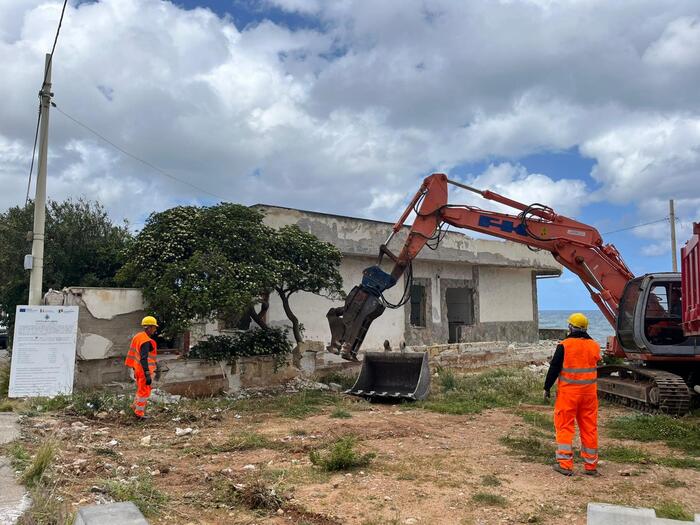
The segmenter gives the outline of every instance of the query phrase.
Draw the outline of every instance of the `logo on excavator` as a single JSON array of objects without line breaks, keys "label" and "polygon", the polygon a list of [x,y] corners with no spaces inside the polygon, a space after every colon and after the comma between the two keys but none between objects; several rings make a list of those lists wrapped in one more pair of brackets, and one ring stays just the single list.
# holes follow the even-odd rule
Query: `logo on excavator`
[{"label": "logo on excavator", "polygon": [[512,221],[504,220],[484,215],[480,215],[478,225],[485,228],[497,228],[506,233],[515,233],[522,236],[528,236],[525,226],[522,224],[515,225]]}]

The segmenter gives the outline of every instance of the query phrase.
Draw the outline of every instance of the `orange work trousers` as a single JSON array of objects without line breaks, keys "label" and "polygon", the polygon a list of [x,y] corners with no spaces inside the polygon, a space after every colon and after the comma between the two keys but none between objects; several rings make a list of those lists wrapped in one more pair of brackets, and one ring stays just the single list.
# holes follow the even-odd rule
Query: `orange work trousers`
[{"label": "orange work trousers", "polygon": [[136,391],[134,400],[132,407],[135,415],[139,417],[144,417],[148,399],[151,394],[151,386],[146,384],[146,378],[144,373],[140,366],[134,369],[136,385]]},{"label": "orange work trousers", "polygon": [[554,413],[554,420],[557,446],[556,453],[556,459],[561,467],[573,471],[573,453],[572,444],[575,432],[574,421],[578,424],[581,442],[581,456],[584,462],[584,468],[589,471],[596,470],[598,459],[598,432],[597,425],[598,399],[595,393],[580,394],[567,392],[566,389],[560,389],[556,398]]}]

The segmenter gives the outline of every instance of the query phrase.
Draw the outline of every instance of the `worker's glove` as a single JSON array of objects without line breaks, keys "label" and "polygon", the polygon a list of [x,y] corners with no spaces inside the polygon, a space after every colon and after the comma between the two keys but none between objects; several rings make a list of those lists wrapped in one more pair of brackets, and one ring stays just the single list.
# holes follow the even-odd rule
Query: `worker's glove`
[{"label": "worker's glove", "polygon": [[146,385],[149,386],[152,384],[152,380],[150,376],[147,376],[146,379]]},{"label": "worker's glove", "polygon": [[544,390],[543,396],[543,400],[545,401],[549,401],[551,397],[550,391],[548,390]]}]

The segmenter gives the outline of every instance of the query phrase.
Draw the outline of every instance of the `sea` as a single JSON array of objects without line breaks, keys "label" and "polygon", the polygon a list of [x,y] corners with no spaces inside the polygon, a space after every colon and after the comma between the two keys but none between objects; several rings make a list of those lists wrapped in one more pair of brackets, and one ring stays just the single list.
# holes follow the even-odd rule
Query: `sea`
[{"label": "sea", "polygon": [[[599,310],[580,310],[589,320],[588,334],[602,345],[605,345],[608,337],[614,335],[614,331],[612,327],[603,315]],[[539,328],[559,328],[566,329],[568,324],[567,321],[569,315],[574,312],[570,310],[539,310]]]}]

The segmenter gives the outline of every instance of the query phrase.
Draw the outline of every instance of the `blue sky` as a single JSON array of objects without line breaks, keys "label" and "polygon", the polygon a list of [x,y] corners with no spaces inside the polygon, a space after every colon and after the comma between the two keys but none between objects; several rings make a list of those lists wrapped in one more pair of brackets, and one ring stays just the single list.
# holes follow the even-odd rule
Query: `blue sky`
[{"label": "blue sky", "polygon": [[[88,1],[70,0],[54,62],[54,91],[58,108],[183,182],[177,182],[125,156],[57,111],[51,115],[50,198],[82,197],[101,200],[115,221],[126,218],[138,226],[147,214],[178,204],[208,204],[218,199],[251,204],[258,202],[393,221],[423,178],[433,171],[442,171],[473,185],[487,188],[527,203],[537,201],[598,228],[606,242],[614,242],[635,274],[670,270],[669,224],[662,222],[616,233],[605,233],[665,218],[670,198],[677,201],[679,246],[690,234],[692,220],[700,218],[700,90],[700,3],[694,0],[666,3],[633,0],[629,2],[524,0],[498,2],[323,0],[110,0]],[[0,210],[23,202],[36,112],[36,94],[44,52],[51,47],[61,0],[0,1],[0,98]],[[540,307],[550,309],[593,309],[583,285],[567,273],[560,279],[540,282]]]}]

